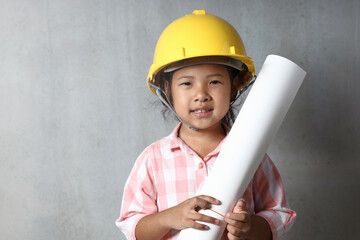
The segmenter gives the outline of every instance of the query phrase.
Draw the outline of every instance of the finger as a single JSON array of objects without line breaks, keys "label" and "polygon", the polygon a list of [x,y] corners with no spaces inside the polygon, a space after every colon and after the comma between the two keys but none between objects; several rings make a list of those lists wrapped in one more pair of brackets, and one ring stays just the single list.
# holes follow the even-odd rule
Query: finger
[{"label": "finger", "polygon": [[246,240],[246,238],[239,236],[241,237],[235,236],[229,232],[227,234],[228,239],[231,240]]},{"label": "finger", "polygon": [[[232,219],[226,218],[223,220],[226,222],[228,227],[233,227],[237,229],[245,229],[244,233],[245,232],[246,232],[250,226],[250,223],[237,221]],[[242,230],[241,232],[243,232]]]},{"label": "finger", "polygon": [[209,230],[210,228],[210,227],[204,224],[202,224],[192,220],[190,220],[187,222],[187,226],[190,228],[192,228],[200,230]]},{"label": "finger", "polygon": [[195,209],[193,210],[198,211],[201,209],[206,209],[210,208],[210,205],[213,204],[219,204],[219,200],[217,200],[214,198],[207,196],[198,196],[193,198],[192,198],[190,202],[190,208]]},{"label": "finger", "polygon": [[228,224],[227,227],[228,232],[235,236],[248,236],[250,234],[251,226],[249,224],[245,223],[239,223],[238,226],[233,226],[235,225]]},{"label": "finger", "polygon": [[226,219],[229,219],[229,221],[237,221],[245,223],[249,223],[250,221],[250,215],[246,212],[243,211],[239,213],[227,213],[226,215]]},{"label": "finger", "polygon": [[205,222],[215,224],[217,225],[220,224],[220,220],[216,218],[212,217],[199,213],[195,213],[192,218],[193,219],[197,221]]},{"label": "finger", "polygon": [[206,201],[198,197],[191,199],[189,207],[197,212],[201,209],[205,209],[209,207],[210,206],[209,202]]},{"label": "finger", "polygon": [[251,228],[251,217],[249,214],[241,213],[228,213],[224,219],[225,222],[228,223],[227,228],[230,233],[236,236],[246,235],[250,234]]},{"label": "finger", "polygon": [[237,213],[244,211],[246,211],[246,205],[245,198],[244,200],[243,198],[239,200],[235,206],[233,210],[233,212],[239,212]]},{"label": "finger", "polygon": [[217,205],[221,204],[220,200],[217,199],[213,197],[206,195],[199,195],[198,197],[212,204]]}]

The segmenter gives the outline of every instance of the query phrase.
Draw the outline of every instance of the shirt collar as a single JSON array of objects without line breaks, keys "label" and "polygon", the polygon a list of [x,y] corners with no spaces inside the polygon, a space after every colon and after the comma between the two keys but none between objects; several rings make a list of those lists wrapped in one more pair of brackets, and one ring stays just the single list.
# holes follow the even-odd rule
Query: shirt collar
[{"label": "shirt collar", "polygon": [[[178,132],[182,124],[181,121],[174,129],[170,135],[169,134],[168,138],[170,141],[170,147],[173,151],[175,149],[179,149],[179,148],[185,151],[187,151],[184,149],[190,149],[190,148],[183,140],[178,137]],[[220,143],[209,155],[214,155],[218,153],[219,153],[220,150],[222,145],[226,139],[230,130],[229,126],[223,125],[226,131],[226,136]]]},{"label": "shirt collar", "polygon": [[170,135],[168,137],[170,141],[170,148],[173,149],[180,148],[181,141],[182,142],[183,142],[178,136],[178,132],[182,123],[180,122],[174,129]]}]

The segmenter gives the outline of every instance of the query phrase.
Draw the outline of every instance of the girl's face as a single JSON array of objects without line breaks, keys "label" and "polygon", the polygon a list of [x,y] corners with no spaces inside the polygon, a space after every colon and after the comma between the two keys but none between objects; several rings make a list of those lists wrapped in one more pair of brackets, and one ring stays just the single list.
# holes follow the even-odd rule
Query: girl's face
[{"label": "girl's face", "polygon": [[186,67],[178,70],[174,72],[171,84],[172,98],[174,109],[181,119],[197,129],[202,130],[217,128],[221,127],[221,121],[228,111],[230,106],[231,84],[230,77],[228,71],[224,66],[213,64],[205,64]]}]

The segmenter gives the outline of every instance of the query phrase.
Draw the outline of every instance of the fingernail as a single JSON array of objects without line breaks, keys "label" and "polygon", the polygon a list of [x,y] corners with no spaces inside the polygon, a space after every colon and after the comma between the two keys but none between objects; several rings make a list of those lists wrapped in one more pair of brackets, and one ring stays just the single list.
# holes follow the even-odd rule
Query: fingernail
[{"label": "fingernail", "polygon": [[230,213],[228,213],[227,212],[226,217],[230,217]]},{"label": "fingernail", "polygon": [[217,224],[221,223],[220,222],[220,220],[216,219],[215,219],[214,223]]},{"label": "fingernail", "polygon": [[205,226],[204,228],[205,230],[209,230],[210,229],[209,226]]}]

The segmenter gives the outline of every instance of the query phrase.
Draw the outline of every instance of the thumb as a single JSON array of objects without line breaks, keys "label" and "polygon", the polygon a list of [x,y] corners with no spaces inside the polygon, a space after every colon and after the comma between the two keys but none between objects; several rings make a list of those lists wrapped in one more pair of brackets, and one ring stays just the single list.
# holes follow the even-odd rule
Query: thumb
[{"label": "thumb", "polygon": [[240,213],[246,211],[246,203],[244,199],[243,198],[239,200],[235,206],[233,210],[234,213]]}]

